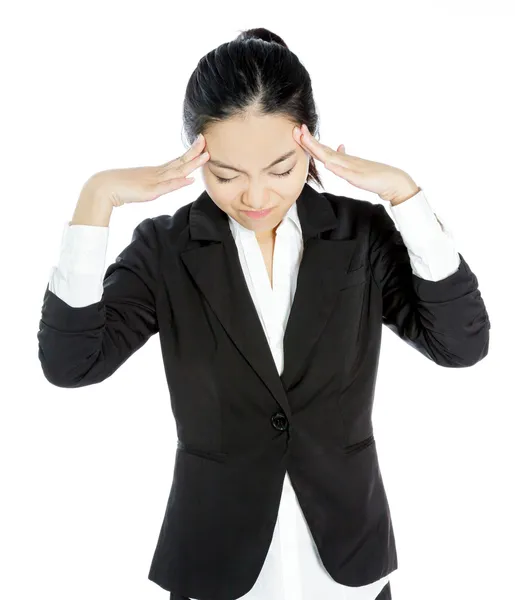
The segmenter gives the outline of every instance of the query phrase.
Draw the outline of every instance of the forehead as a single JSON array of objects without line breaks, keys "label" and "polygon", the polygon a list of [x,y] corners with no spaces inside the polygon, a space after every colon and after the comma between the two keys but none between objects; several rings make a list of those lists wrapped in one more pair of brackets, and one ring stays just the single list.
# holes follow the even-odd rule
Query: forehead
[{"label": "forehead", "polygon": [[301,150],[293,136],[293,129],[296,124],[289,118],[282,115],[270,115],[262,116],[248,115],[244,117],[235,117],[209,125],[204,134],[206,141],[206,149],[210,152],[212,165],[217,161],[239,168],[263,168],[279,157],[291,151],[297,152]]}]

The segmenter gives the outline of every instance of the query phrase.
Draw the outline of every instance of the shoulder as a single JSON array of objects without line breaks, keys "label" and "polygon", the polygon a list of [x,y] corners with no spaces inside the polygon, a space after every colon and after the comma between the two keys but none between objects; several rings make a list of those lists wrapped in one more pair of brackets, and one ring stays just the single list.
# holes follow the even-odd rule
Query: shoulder
[{"label": "shoulder", "polygon": [[189,211],[193,202],[191,202],[178,208],[174,214],[164,214],[153,217],[147,217],[137,225],[135,232],[145,237],[148,241],[154,245],[158,245],[169,244],[180,240],[182,236],[188,230],[188,219]]},{"label": "shoulder", "polygon": [[383,223],[385,218],[390,218],[387,210],[382,203],[375,203],[371,201],[347,196],[334,194],[325,191],[321,193],[330,203],[341,228],[349,237],[357,237],[363,235],[368,238],[370,231],[376,228],[378,223]]},{"label": "shoulder", "polygon": [[189,212],[193,203],[191,202],[178,208],[173,215],[165,214],[154,217],[152,219],[157,232],[165,232],[169,233],[181,231],[188,226]]},{"label": "shoulder", "polygon": [[379,203],[375,203],[365,199],[359,199],[342,195],[338,195],[323,191],[322,194],[331,204],[335,212],[338,217],[353,217],[359,219],[373,219],[377,214],[385,209],[383,205]]}]

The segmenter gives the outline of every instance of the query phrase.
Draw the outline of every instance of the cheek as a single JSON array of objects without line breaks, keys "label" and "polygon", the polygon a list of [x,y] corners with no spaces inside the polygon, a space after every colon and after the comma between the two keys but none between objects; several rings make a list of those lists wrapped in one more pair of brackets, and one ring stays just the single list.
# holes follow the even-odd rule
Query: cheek
[{"label": "cheek", "polygon": [[305,181],[308,175],[309,171],[309,160],[306,160],[302,165],[302,166],[299,170],[301,174],[300,177],[303,181]]},{"label": "cheek", "polygon": [[225,189],[223,184],[213,182],[214,176],[211,174],[205,177],[204,185],[208,194],[212,200],[219,208],[225,212],[228,212],[234,200],[234,191],[231,193]]}]

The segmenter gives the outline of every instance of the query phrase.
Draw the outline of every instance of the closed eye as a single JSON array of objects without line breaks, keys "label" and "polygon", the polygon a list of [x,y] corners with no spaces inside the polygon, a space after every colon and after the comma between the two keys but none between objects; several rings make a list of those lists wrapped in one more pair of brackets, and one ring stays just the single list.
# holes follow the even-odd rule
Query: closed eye
[{"label": "closed eye", "polygon": [[[277,174],[273,174],[274,176],[279,177],[285,177],[289,175],[293,170],[295,166],[295,164],[292,168],[287,171],[283,173]],[[220,183],[227,183],[237,178],[232,178],[228,179],[219,177],[220,176],[215,175],[215,176]]]}]

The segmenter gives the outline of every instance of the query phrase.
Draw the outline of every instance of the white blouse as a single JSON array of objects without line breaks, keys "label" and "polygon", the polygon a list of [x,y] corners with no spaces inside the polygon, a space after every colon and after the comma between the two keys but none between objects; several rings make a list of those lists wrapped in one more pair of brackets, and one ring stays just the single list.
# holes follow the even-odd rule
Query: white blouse
[{"label": "white blouse", "polygon": [[[278,516],[271,544],[260,574],[252,589],[240,598],[246,600],[312,600],[321,598],[325,600],[374,600],[389,580],[389,574],[375,582],[359,587],[350,587],[338,583],[331,578],[321,561],[318,551],[287,473],[286,473]],[[295,293],[298,272],[303,253],[302,232],[295,202],[286,214],[276,231],[273,258],[273,286],[271,286],[264,260],[254,232],[244,227],[228,215],[245,279],[267,338],[279,375],[283,369],[283,337]],[[64,226],[58,265],[51,268],[49,289],[71,307],[82,307],[100,301],[103,291],[103,282],[109,227],[85,225],[70,225],[67,220]],[[432,211],[422,190],[411,198],[395,206],[389,206],[393,218],[406,246],[413,272],[421,278],[438,282],[458,270],[460,259],[450,231]]]}]

